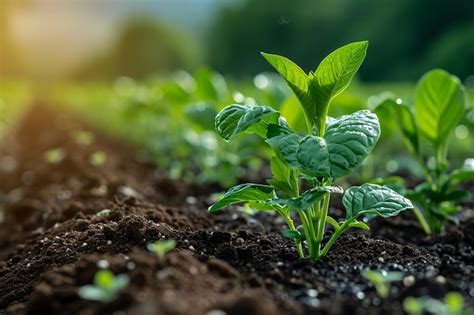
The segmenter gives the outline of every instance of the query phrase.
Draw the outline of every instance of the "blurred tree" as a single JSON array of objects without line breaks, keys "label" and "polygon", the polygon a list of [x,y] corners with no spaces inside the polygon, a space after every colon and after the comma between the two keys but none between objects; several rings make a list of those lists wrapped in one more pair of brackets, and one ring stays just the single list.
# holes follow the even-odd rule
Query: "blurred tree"
[{"label": "blurred tree", "polygon": [[270,69],[258,54],[259,50],[286,55],[300,64],[308,71],[326,54],[339,46],[352,41],[366,39],[370,41],[369,55],[360,71],[360,76],[366,80],[383,80],[416,79],[429,68],[443,67],[463,78],[473,73],[472,62],[474,15],[474,0],[399,0],[395,1],[369,0],[295,0],[291,1],[283,0],[262,1],[258,0],[249,0],[241,5],[223,9],[218,16],[209,34],[210,45],[208,59],[210,64],[221,71],[242,75]]},{"label": "blurred tree", "polygon": [[190,39],[186,38],[181,34],[171,30],[148,19],[133,19],[124,27],[118,38],[116,44],[112,46],[106,54],[95,58],[78,71],[76,77],[81,78],[98,78],[122,76],[128,76],[138,78],[157,72],[165,72],[181,68],[192,69],[198,64],[201,54],[200,50]]}]

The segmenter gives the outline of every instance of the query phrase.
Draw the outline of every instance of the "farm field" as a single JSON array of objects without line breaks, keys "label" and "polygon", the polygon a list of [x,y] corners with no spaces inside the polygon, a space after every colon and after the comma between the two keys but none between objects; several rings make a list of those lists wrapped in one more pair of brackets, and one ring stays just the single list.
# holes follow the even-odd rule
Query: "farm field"
[{"label": "farm field", "polygon": [[[94,22],[100,16],[112,30],[113,21],[90,12],[108,3],[47,4],[37,0],[20,4],[7,3],[4,16],[11,19],[5,30],[18,46],[0,41],[9,62],[0,64],[0,314],[105,314],[222,315],[351,314],[466,315],[474,313],[474,73],[469,60],[467,15],[441,6],[433,8],[433,17],[443,8],[452,15],[453,30],[438,36],[429,45],[439,53],[387,54],[375,30],[347,13],[315,13],[316,5],[275,3],[271,9],[254,1],[205,2],[186,15],[185,4],[116,4],[116,16],[132,16],[131,9],[147,12],[149,19],[132,17],[107,53],[93,55],[82,67],[66,69],[66,58],[48,68],[34,63],[54,60],[38,47],[37,61],[28,58],[15,36],[34,24],[35,13],[45,22],[51,8],[73,20]],[[349,33],[333,41],[319,35],[314,38],[320,49],[300,39],[316,26],[332,25],[334,34],[349,18],[359,39]],[[233,45],[227,38],[245,31],[234,20],[245,15],[261,37],[279,35],[280,47],[262,38],[261,46],[249,34],[246,45]],[[344,0],[337,4],[317,0],[331,9],[356,8]],[[409,4],[401,3],[380,13],[388,19]],[[385,69],[379,58],[393,56],[394,72]],[[422,16],[409,35],[428,28]],[[196,24],[207,28],[212,40],[196,31]],[[442,49],[447,41],[466,50]],[[93,35],[84,27],[77,40]],[[45,34],[60,36],[58,30],[46,29]],[[59,47],[72,43],[59,36]],[[459,7],[468,10],[471,4],[460,2]],[[254,14],[264,22],[254,25]],[[207,51],[206,44],[222,52]],[[297,43],[306,53],[293,49]]]}]

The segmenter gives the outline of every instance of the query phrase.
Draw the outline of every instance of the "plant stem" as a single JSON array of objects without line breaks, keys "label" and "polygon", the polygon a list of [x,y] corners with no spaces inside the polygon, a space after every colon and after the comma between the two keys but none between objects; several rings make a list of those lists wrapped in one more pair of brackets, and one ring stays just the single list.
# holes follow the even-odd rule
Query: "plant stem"
[{"label": "plant stem", "polygon": [[422,227],[425,233],[429,235],[433,233],[432,232],[430,227],[426,219],[419,208],[415,205],[413,209],[413,211],[418,220]]},{"label": "plant stem", "polygon": [[[290,229],[291,230],[295,231],[297,230],[294,224],[294,222],[290,215],[286,213],[283,211],[277,210],[277,211],[281,216],[284,220]],[[301,242],[301,240],[296,240],[295,238],[295,243],[298,254],[301,259],[305,258]]]},{"label": "plant stem", "polygon": [[306,239],[308,245],[309,253],[310,257],[315,258],[315,250],[316,246],[315,245],[316,239],[312,222],[311,218],[307,212],[305,211],[301,211],[299,212],[302,223],[304,227]]},{"label": "plant stem", "polygon": [[319,257],[321,248],[321,243],[323,239],[325,231],[326,220],[328,212],[329,205],[330,195],[328,192],[324,197],[323,201],[323,205],[319,215],[319,217],[317,221],[317,236],[316,234],[317,251],[316,256]]},{"label": "plant stem", "polygon": [[332,246],[342,233],[346,232],[345,231],[349,226],[349,224],[353,221],[351,220],[347,220],[339,227],[341,228],[337,229],[330,239],[326,244],[323,249],[321,253],[317,258],[321,258],[325,256]]}]

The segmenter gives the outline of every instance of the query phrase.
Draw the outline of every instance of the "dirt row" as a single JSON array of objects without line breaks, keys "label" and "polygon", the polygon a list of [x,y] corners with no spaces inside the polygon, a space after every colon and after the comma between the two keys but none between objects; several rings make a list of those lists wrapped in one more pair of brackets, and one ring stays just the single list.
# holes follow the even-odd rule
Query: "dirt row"
[{"label": "dirt row", "polygon": [[[460,225],[451,227],[444,235],[426,238],[409,214],[389,220],[373,220],[370,232],[350,232],[338,241],[326,259],[319,261],[299,261],[292,243],[281,236],[283,221],[268,212],[251,217],[235,210],[210,215],[206,211],[211,194],[220,188],[168,180],[152,165],[137,159],[136,149],[102,135],[65,113],[43,106],[34,106],[18,126],[2,144],[0,150],[0,203],[4,209],[3,221],[0,225],[0,314],[262,314],[402,314],[402,300],[408,296],[429,295],[438,299],[450,291],[459,291],[472,303],[474,294],[474,220],[470,210],[466,211]],[[95,272],[104,264],[116,274],[127,274],[131,281],[113,302],[104,303],[82,300],[78,294],[78,288],[91,283]],[[378,297],[373,286],[360,276],[365,267],[401,271],[405,274],[404,280],[392,285],[389,297],[384,300]],[[175,239],[178,247],[162,261],[145,249],[147,244],[161,239]],[[99,151],[106,153],[106,162],[100,165],[93,164],[90,156]],[[53,161],[44,155],[52,150],[60,157]],[[97,215],[102,209],[110,209],[108,216]]]}]

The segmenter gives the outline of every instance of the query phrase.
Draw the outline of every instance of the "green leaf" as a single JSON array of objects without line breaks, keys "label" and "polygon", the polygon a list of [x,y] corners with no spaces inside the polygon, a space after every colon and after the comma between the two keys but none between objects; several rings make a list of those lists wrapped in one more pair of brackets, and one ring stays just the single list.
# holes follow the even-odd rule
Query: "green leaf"
[{"label": "green leaf", "polygon": [[296,230],[286,229],[283,232],[283,236],[291,239],[302,240],[304,240],[305,239],[304,234],[303,234]]},{"label": "green leaf", "polygon": [[298,197],[285,199],[286,198],[277,198],[269,200],[268,202],[279,205],[283,206],[287,206],[294,210],[304,210],[309,208],[313,206],[315,202],[319,201],[323,198],[325,194],[330,193],[343,193],[343,189],[341,187],[331,186],[319,186],[321,187],[316,187],[306,191],[302,195]]},{"label": "green leaf", "polygon": [[309,98],[308,91],[309,83],[309,79],[307,75],[297,64],[285,57],[273,54],[262,53],[262,55],[286,81],[297,97],[301,104],[307,121],[311,128],[316,114],[316,108]]},{"label": "green leaf", "polygon": [[265,141],[277,152],[281,159],[291,167],[301,170],[301,171],[313,176],[329,176],[330,170],[328,151],[324,139],[316,136],[304,136],[294,132],[282,126],[270,125],[268,129],[268,139]]},{"label": "green leaf", "polygon": [[229,105],[218,113],[215,119],[215,126],[216,130],[221,137],[226,140],[229,140],[243,132],[255,133],[265,139],[266,137],[268,124],[278,124],[280,114],[270,107],[264,106]]},{"label": "green leaf", "polygon": [[372,150],[379,138],[380,134],[380,126],[376,115],[367,110],[362,110],[352,114],[343,116],[328,122],[325,139],[329,153],[329,157],[331,168],[331,177],[336,178],[347,174],[359,165]]},{"label": "green leaf", "polygon": [[461,184],[467,181],[474,181],[474,170],[466,169],[459,169],[455,170],[448,176],[449,188],[452,189]]},{"label": "green leaf", "polygon": [[400,212],[407,209],[413,208],[412,202],[391,189],[386,187],[372,184],[363,184],[365,185],[352,187],[347,190],[343,197],[343,203],[346,210],[346,220],[352,220],[363,214],[379,215],[386,218],[396,215]]},{"label": "green leaf", "polygon": [[106,302],[110,300],[111,300],[111,296],[109,292],[101,288],[94,285],[86,285],[81,287],[80,286],[78,293],[81,298],[86,300],[99,301]]},{"label": "green leaf", "polygon": [[222,199],[215,204],[208,208],[209,212],[215,212],[223,208],[232,204],[248,202],[255,201],[264,201],[268,199],[273,197],[274,191],[274,187],[266,185],[254,184],[242,184],[232,188],[225,193]]},{"label": "green leaf", "polygon": [[94,283],[99,287],[106,289],[110,289],[113,286],[115,278],[114,274],[109,270],[105,269],[101,270],[99,270],[95,275],[94,279]]},{"label": "green leaf", "polygon": [[443,70],[437,69],[428,72],[419,81],[416,88],[415,103],[415,110],[416,120],[422,134],[432,143],[436,145],[442,144],[449,134],[455,127],[462,116],[464,111],[464,96],[462,84],[460,83],[459,79]]},{"label": "green leaf", "polygon": [[396,101],[392,99],[386,99],[380,104],[376,107],[386,107],[393,114],[397,116],[398,124],[402,132],[405,141],[410,151],[414,154],[419,155],[420,153],[420,148],[418,127],[416,124],[415,118],[409,106],[399,101],[400,100]]},{"label": "green leaf", "polygon": [[266,181],[271,185],[280,190],[291,196],[296,194],[298,190],[298,181],[296,171],[291,169],[278,157],[274,156],[271,160],[270,164],[273,178]]},{"label": "green leaf", "polygon": [[316,110],[318,118],[318,126],[324,126],[326,117],[331,100],[345,89],[350,83],[353,77],[361,65],[366,55],[368,44],[367,40],[360,42],[356,42],[346,45],[335,50],[322,60],[315,72],[310,83],[310,89],[316,105]]}]

